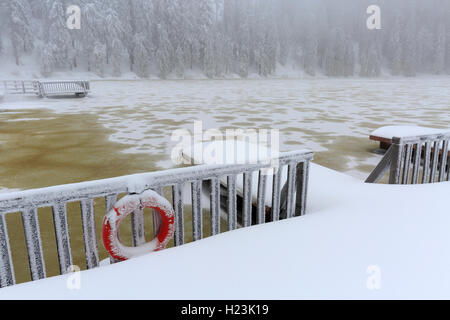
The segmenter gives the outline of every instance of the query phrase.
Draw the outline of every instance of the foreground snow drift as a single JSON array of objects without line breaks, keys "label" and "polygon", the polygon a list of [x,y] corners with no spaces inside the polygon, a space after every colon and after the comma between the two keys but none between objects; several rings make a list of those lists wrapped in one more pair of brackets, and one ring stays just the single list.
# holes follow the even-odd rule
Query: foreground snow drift
[{"label": "foreground snow drift", "polygon": [[[0,290],[0,299],[30,298],[49,299],[284,299],[311,298],[359,298],[363,299],[400,298],[450,298],[450,231],[450,217],[447,198],[450,193],[450,183],[407,186],[371,185],[313,164],[311,171],[308,215],[303,217],[234,231],[177,248],[167,250],[118,264],[82,272],[80,290],[68,290],[67,285],[68,275],[57,277]],[[379,289],[373,290],[368,289],[367,283],[375,274],[368,272],[379,271]]]}]

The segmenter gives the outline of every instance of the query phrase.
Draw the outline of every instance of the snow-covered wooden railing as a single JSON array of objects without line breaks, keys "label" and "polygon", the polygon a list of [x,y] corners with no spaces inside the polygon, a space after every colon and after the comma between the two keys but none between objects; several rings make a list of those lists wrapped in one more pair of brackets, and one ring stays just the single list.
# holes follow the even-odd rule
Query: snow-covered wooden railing
[{"label": "snow-covered wooden railing", "polygon": [[410,137],[393,137],[392,144],[378,165],[365,182],[372,183],[378,183],[389,170],[389,184],[407,184],[430,183],[446,181],[450,181],[449,158],[449,150],[450,132],[445,133]]},{"label": "snow-covered wooden railing", "polygon": [[[68,227],[67,203],[79,202],[82,220],[83,237],[85,246],[86,268],[91,269],[99,266],[99,259],[95,221],[95,214],[105,215],[105,212],[94,212],[94,199],[105,198],[106,213],[112,208],[120,195],[129,194],[138,194],[151,189],[163,195],[163,187],[170,187],[172,191],[172,203],[176,214],[174,244],[178,246],[184,244],[184,186],[190,185],[192,201],[192,217],[193,241],[203,239],[202,208],[201,194],[203,183],[210,182],[211,236],[220,233],[220,184],[225,178],[227,182],[227,208],[228,230],[237,229],[237,177],[243,178],[242,228],[252,225],[253,192],[252,179],[254,173],[259,173],[257,203],[257,224],[266,223],[266,187],[269,177],[273,178],[272,207],[271,221],[280,220],[281,178],[284,169],[288,169],[286,186],[287,218],[304,214],[306,206],[309,164],[313,157],[313,153],[306,150],[280,154],[277,168],[271,176],[265,174],[272,166],[271,162],[251,164],[223,165],[204,165],[121,177],[103,180],[4,194],[0,194],[0,287],[15,285],[14,268],[5,218],[6,214],[21,214],[22,218],[32,280],[44,279],[46,274],[38,217],[38,209],[48,207],[52,208],[60,270],[61,275],[66,273],[72,264],[72,258]],[[131,218],[133,245],[138,246],[145,242],[143,211],[133,213]],[[154,229],[159,227],[154,222]]]},{"label": "snow-covered wooden railing", "polygon": [[88,81],[39,81],[40,91],[40,96],[45,97],[50,96],[70,94],[74,94],[78,96],[85,96],[89,93],[90,89],[90,85]]},{"label": "snow-covered wooden railing", "polygon": [[18,94],[23,95],[29,95],[27,94],[36,95],[40,95],[39,81],[20,81],[14,80],[12,81],[3,81],[3,83],[5,94],[9,94],[16,95]]},{"label": "snow-covered wooden railing", "polygon": [[90,85],[89,81],[58,80],[58,81],[21,81],[3,81],[3,83],[5,94],[19,95],[36,95],[40,97],[56,96],[61,95],[67,95],[67,94],[79,96],[86,96],[90,91]]}]

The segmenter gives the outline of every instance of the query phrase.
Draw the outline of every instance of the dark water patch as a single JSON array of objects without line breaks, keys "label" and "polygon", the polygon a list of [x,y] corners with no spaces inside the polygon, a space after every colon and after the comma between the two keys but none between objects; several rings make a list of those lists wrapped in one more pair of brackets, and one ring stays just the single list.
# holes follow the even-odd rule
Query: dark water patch
[{"label": "dark water patch", "polygon": [[159,169],[154,164],[153,156],[124,154],[120,151],[127,149],[129,145],[115,143],[108,140],[111,131],[98,124],[97,116],[85,114],[73,115],[59,115],[40,110],[31,110],[21,115],[30,118],[42,118],[38,121],[20,121],[8,122],[7,119],[17,118],[16,114],[11,117],[6,114],[0,115],[0,155],[0,186],[10,188],[27,189],[99,179],[150,171]]},{"label": "dark water patch", "polygon": [[[111,132],[99,124],[96,116],[87,114],[69,115],[59,115],[40,110],[31,110],[20,113],[21,118],[40,118],[40,121],[21,121],[7,122],[12,119],[19,120],[18,114],[0,114],[0,186],[8,188],[28,189],[115,177],[125,175],[158,170],[157,161],[165,159],[165,155],[128,154],[121,152],[130,146],[108,141]],[[30,280],[27,255],[20,214],[7,214],[7,223],[16,277],[18,283]],[[56,244],[51,208],[43,208],[38,211],[47,275],[51,276],[59,274],[59,266],[56,253]],[[72,253],[75,264],[85,269],[84,244],[82,234],[80,208],[79,203],[70,203],[67,207]],[[105,213],[104,199],[96,199],[94,204],[97,234],[101,234],[101,221]],[[98,241],[100,259],[106,259],[107,255],[99,238]],[[130,228],[126,228],[121,235],[125,239],[131,239]]]}]

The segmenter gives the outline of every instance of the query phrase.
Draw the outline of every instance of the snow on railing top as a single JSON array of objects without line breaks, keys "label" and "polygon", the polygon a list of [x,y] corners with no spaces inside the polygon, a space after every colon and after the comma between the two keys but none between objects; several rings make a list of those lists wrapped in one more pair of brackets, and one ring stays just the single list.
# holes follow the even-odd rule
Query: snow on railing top
[{"label": "snow on railing top", "polygon": [[449,152],[450,132],[442,132],[442,133],[404,137],[393,137],[391,146],[375,169],[366,180],[367,183],[375,183],[381,180],[388,170],[389,172],[389,184],[406,184],[429,183],[450,181]]},{"label": "snow on railing top", "polygon": [[[270,162],[263,164],[259,163],[251,164],[219,165],[201,165],[190,167],[173,169],[169,170],[137,174],[107,179],[55,186],[45,188],[7,193],[0,194],[0,215],[9,212],[16,212],[22,209],[30,206],[39,207],[50,205],[55,201],[76,201],[93,195],[102,196],[114,193],[141,193],[146,190],[164,185],[169,185],[207,179],[213,177],[218,177],[231,174],[238,174],[247,171],[252,171],[270,167]],[[313,152],[307,151],[294,151],[280,154],[279,161],[284,162],[311,160],[313,156]]]}]

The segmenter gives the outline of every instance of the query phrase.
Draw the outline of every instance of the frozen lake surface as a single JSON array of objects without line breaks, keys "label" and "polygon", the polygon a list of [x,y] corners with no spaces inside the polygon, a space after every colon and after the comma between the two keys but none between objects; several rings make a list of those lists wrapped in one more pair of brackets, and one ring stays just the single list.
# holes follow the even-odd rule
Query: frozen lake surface
[{"label": "frozen lake surface", "polygon": [[[447,128],[450,122],[450,77],[437,78],[340,79],[264,80],[222,80],[138,81],[96,81],[92,83],[92,94],[86,99],[45,99],[6,97],[0,103],[0,121],[16,126],[23,122],[27,127],[36,125],[41,118],[50,120],[61,117],[76,116],[78,121],[83,122],[83,116],[104,128],[109,141],[121,144],[120,154],[129,154],[129,159],[133,159],[133,155],[140,155],[155,169],[173,167],[170,157],[172,147],[171,136],[173,131],[182,128],[193,130],[193,122],[202,120],[204,129],[217,128],[223,132],[227,129],[280,129],[281,151],[309,148],[316,152],[317,163],[364,179],[381,157],[373,152],[377,144],[367,139],[371,131],[384,125],[414,125]],[[24,109],[39,110],[40,114],[35,115]],[[3,132],[0,141],[7,142],[8,136]],[[26,185],[4,185],[0,186],[26,188]],[[51,135],[58,135],[58,130],[53,130]],[[97,134],[93,133],[90,139],[96,139]]]}]

